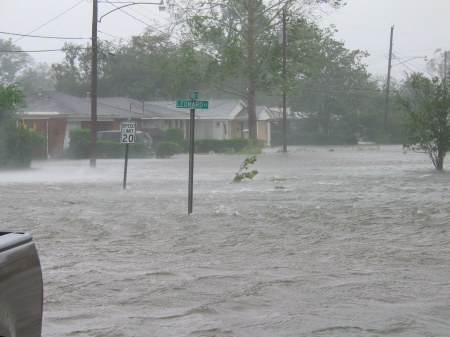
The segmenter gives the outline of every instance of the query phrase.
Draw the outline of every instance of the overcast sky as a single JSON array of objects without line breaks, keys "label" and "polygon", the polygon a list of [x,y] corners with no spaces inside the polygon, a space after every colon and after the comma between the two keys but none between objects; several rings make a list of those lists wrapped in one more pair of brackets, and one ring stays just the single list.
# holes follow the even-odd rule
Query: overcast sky
[{"label": "overcast sky", "polygon": [[[438,48],[450,50],[450,0],[347,0],[347,6],[337,11],[332,11],[322,19],[321,26],[335,25],[338,30],[336,38],[345,42],[346,48],[366,50],[372,55],[366,60],[372,75],[385,75],[387,71],[389,44],[391,26],[394,26],[393,75],[399,77],[406,71],[425,71],[425,60],[417,57],[433,58],[434,52]],[[4,33],[28,34],[32,35],[86,38],[68,41],[85,45],[91,35],[92,15],[92,0],[0,0],[0,38],[9,39],[26,51],[60,49],[65,41],[61,39],[49,39],[25,37],[10,35]],[[167,24],[168,14],[160,11],[157,5],[134,5],[126,9],[127,14],[117,11],[106,16],[98,26],[99,38],[110,40],[121,38],[127,39],[131,36],[140,34],[148,25],[157,26]],[[63,58],[62,52],[31,52],[30,55],[39,62],[58,62]],[[100,3],[99,8],[99,17],[114,8],[112,4]],[[155,18],[160,24],[154,23]]]}]

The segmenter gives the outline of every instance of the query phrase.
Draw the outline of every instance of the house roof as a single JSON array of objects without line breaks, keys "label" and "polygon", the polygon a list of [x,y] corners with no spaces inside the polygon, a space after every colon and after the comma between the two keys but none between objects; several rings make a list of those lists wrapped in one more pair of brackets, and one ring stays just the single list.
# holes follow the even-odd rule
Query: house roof
[{"label": "house roof", "polygon": [[102,104],[127,110],[139,114],[140,118],[174,118],[178,119],[189,118],[189,114],[179,109],[170,109],[159,104],[153,104],[156,102],[146,101],[142,101],[125,97],[99,97],[97,100],[98,104]]},{"label": "house roof", "polygon": [[[287,108],[287,112],[286,110],[288,120],[289,119],[296,119],[308,118],[308,117],[307,113],[303,112],[292,111],[291,108]],[[275,118],[283,118],[283,109],[279,107],[271,107],[269,109]]]},{"label": "house roof", "polygon": [[275,117],[275,116],[271,110],[265,106],[258,106],[257,105],[256,110],[257,119],[265,120],[270,119],[274,119]]},{"label": "house roof", "polygon": [[[127,118],[140,119],[190,119],[190,109],[180,108],[176,108],[176,101],[142,101],[125,97],[97,97],[97,118],[100,120],[108,120],[118,118],[129,119]],[[91,116],[91,102],[89,98],[82,98],[52,91],[43,92],[27,95],[26,99],[27,107],[21,110],[21,114],[27,116],[36,118],[41,117],[50,117],[54,118],[63,117],[77,118],[83,120],[90,120]],[[196,109],[196,118],[201,119],[227,120],[232,119],[248,119],[248,110],[246,105],[242,100],[236,99],[225,99],[223,100],[209,100],[209,105],[208,109]],[[273,114],[267,107],[261,106],[256,107],[257,119],[261,120],[265,120],[274,118]]]},{"label": "house roof", "polygon": [[[18,112],[23,115],[33,116],[35,117],[40,116],[69,117],[90,120],[91,114],[91,108],[90,99],[77,97],[52,91],[31,94],[26,96],[26,101],[27,107]],[[97,116],[99,119],[122,118],[142,118],[142,114],[109,105],[104,104],[98,100],[97,107]]]}]

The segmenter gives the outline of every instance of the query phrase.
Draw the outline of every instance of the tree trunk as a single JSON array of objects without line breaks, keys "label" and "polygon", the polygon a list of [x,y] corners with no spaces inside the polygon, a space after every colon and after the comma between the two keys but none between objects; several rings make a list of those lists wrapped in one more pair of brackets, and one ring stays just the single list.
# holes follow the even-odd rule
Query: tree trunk
[{"label": "tree trunk", "polygon": [[248,118],[249,130],[249,138],[257,141],[257,130],[256,107],[256,82],[257,74],[255,74],[256,63],[254,54],[255,42],[254,32],[255,26],[255,14],[259,4],[254,4],[250,1],[248,4],[248,25],[246,37],[247,53],[246,65],[247,89]]},{"label": "tree trunk", "polygon": [[247,92],[248,113],[249,133],[249,138],[255,140],[257,140],[257,128],[256,107],[256,91],[254,86],[250,82]]},{"label": "tree trunk", "polygon": [[436,161],[436,169],[439,170],[443,170],[443,166],[444,162],[445,152],[439,149],[438,150]]}]

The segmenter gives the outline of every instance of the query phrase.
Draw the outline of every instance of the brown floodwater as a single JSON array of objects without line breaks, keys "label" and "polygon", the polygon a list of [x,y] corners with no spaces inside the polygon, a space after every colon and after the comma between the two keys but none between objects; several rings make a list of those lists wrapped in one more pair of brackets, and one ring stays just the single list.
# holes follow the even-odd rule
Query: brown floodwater
[{"label": "brown floodwater", "polygon": [[450,171],[437,172],[426,154],[403,153],[401,146],[361,147],[298,147],[285,154],[269,148],[250,168],[260,171],[253,180],[231,183],[245,155],[195,155],[193,214],[188,215],[188,154],[166,159],[129,159],[126,191],[122,187],[124,160],[97,160],[97,169],[89,168],[89,160],[33,162],[31,170],[0,173],[1,229],[26,231],[33,235],[41,258],[45,288],[43,336],[218,336],[306,336],[450,336]]}]

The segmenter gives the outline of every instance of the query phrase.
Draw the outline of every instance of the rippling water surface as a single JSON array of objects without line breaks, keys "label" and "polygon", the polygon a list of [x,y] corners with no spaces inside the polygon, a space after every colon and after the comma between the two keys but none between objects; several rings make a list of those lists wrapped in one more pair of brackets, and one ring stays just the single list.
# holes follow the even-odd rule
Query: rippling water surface
[{"label": "rippling water surface", "polygon": [[90,169],[88,161],[34,161],[32,171],[0,172],[1,228],[26,231],[33,235],[41,257],[45,287],[43,336],[399,336],[450,336],[450,172],[437,172],[425,154],[403,153],[400,146],[356,148],[291,148],[287,155],[270,149],[251,166],[260,172],[253,181],[230,183],[246,156],[195,155],[194,213],[187,215],[188,155],[166,159],[129,160],[127,190],[122,189],[124,160],[97,160],[97,169]]}]

